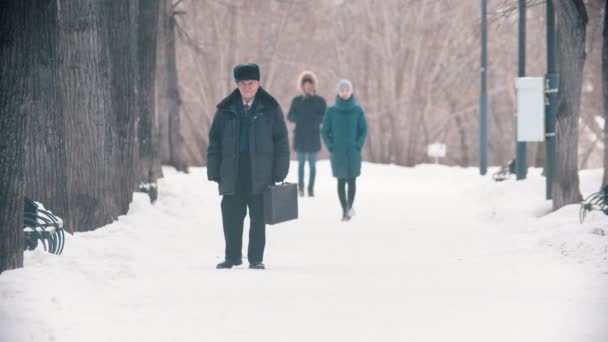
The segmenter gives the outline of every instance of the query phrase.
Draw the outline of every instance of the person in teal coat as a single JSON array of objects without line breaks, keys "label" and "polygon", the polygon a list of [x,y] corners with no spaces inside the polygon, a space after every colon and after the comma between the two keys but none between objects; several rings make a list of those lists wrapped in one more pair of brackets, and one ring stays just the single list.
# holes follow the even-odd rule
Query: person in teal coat
[{"label": "person in teal coat", "polygon": [[337,85],[336,105],[329,107],[325,115],[322,127],[322,136],[324,143],[330,154],[332,173],[338,180],[338,194],[343,213],[342,220],[349,221],[354,215],[353,205],[356,192],[356,179],[361,173],[361,166],[362,160],[361,153],[367,134],[367,125],[364,112],[357,103],[353,94],[353,87],[351,82],[347,80],[341,80]]}]

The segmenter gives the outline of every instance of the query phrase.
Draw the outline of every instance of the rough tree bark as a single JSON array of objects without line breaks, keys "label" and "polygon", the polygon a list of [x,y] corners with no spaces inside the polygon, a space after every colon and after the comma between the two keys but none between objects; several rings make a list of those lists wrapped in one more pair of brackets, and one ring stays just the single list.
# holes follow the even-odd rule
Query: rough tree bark
[{"label": "rough tree bark", "polygon": [[181,123],[180,116],[180,108],[182,101],[180,96],[177,71],[176,50],[176,33],[175,29],[176,23],[176,14],[173,10],[173,6],[171,6],[168,14],[167,49],[166,67],[167,83],[168,127],[169,150],[170,154],[169,159],[167,164],[173,166],[178,170],[187,172],[187,165],[184,160],[183,156],[184,144],[184,140],[180,128]]},{"label": "rough tree bark", "polygon": [[23,233],[22,226],[23,222],[24,170],[25,163],[24,156],[25,130],[28,97],[27,78],[30,69],[28,65],[29,60],[25,58],[35,47],[31,44],[33,24],[30,15],[33,1],[11,1],[3,4],[0,14],[0,33],[2,37],[0,41],[0,272],[23,266]]},{"label": "rough tree bark", "polygon": [[104,225],[115,219],[122,203],[115,198],[116,184],[122,182],[115,178],[113,151],[116,147],[113,143],[115,126],[113,122],[115,106],[112,101],[112,95],[118,96],[119,101],[124,95],[111,91],[113,85],[118,84],[112,81],[121,66],[112,73],[112,53],[109,45],[110,33],[109,6],[105,3],[92,0],[60,1],[59,21],[60,35],[58,50],[61,54],[59,69],[61,81],[59,85],[63,100],[64,115],[68,197],[70,202],[70,214],[67,225],[73,227],[75,231],[91,230]]},{"label": "rough tree bark", "polygon": [[177,74],[176,49],[175,12],[175,8],[181,1],[160,0],[158,22],[155,90],[156,98],[156,110],[158,121],[159,139],[158,143],[159,149],[159,157],[162,164],[170,165],[179,170],[187,172],[187,165],[184,160],[182,151],[185,147],[184,140],[180,128],[180,108],[181,102],[178,85]]},{"label": "rough tree bark", "polygon": [[[58,36],[57,2],[50,0],[34,1],[35,8],[30,14],[37,27],[32,43],[35,48],[27,56],[32,67],[32,77],[30,77],[28,86],[31,96],[27,109],[28,113],[26,126],[25,163],[25,193],[27,197],[42,203],[55,214],[64,219],[70,217],[68,202],[67,189],[66,158],[64,142],[64,120],[61,97],[57,85],[59,79],[57,50]],[[64,226],[69,231],[74,231],[72,226]]]},{"label": "rough tree bark", "polygon": [[168,134],[168,111],[167,88],[167,57],[168,25],[167,4],[168,0],[160,0],[159,12],[157,26],[157,44],[156,59],[155,102],[155,110],[159,125],[159,151],[161,163],[166,164],[170,158],[170,152]]},{"label": "rough tree bark", "polygon": [[[0,178],[2,222],[2,266],[10,264],[19,266],[22,261],[18,255],[9,258],[8,254],[23,249],[22,235],[21,222],[17,226],[18,232],[9,234],[8,227],[15,226],[10,220],[22,222],[23,195],[27,195],[42,202],[63,218],[68,230],[78,231],[91,230],[109,223],[128,210],[137,182],[138,152],[137,125],[140,113],[139,106],[143,97],[148,102],[154,101],[149,88],[147,94],[140,91],[138,51],[138,25],[140,4],[138,0],[100,2],[92,0],[44,1],[3,2],[2,19],[1,81],[2,138],[0,161]],[[151,61],[151,74],[153,79],[155,61]],[[16,240],[19,247],[10,249],[8,244],[14,245]],[[158,14],[158,7],[151,12]]]},{"label": "rough tree bark", "polygon": [[608,0],[606,0],[604,10],[603,44],[602,53],[602,85],[603,93],[604,123],[604,168],[603,185],[608,184]]},{"label": "rough tree bark", "polygon": [[106,25],[103,32],[106,40],[105,46],[109,49],[110,69],[110,78],[111,110],[108,114],[108,123],[111,130],[112,147],[110,159],[113,163],[108,166],[111,177],[108,187],[113,188],[112,198],[117,204],[111,213],[114,219],[118,216],[126,213],[132,200],[132,195],[137,186],[139,180],[138,169],[138,121],[140,114],[140,97],[145,95],[139,89],[140,85],[139,64],[137,52],[139,1],[134,0],[128,1],[109,1],[104,3],[103,12]]},{"label": "rough tree bark", "polygon": [[[536,150],[534,158],[534,166],[538,168],[544,168],[545,164],[545,151],[546,147],[544,142],[539,142],[535,144],[536,146]],[[544,171],[543,169],[543,173],[544,175]]]},{"label": "rough tree bark", "polygon": [[557,112],[555,170],[553,184],[553,209],[556,210],[566,205],[580,202],[582,198],[579,188],[578,163],[578,125],[582,82],[583,68],[586,56],[585,50],[586,28],[588,19],[586,9],[583,0],[556,0],[555,4],[558,23],[558,36],[560,41],[558,45],[558,56],[560,75]]},{"label": "rough tree bark", "polygon": [[160,0],[139,1],[137,56],[139,64],[140,85],[139,100],[140,113],[138,138],[139,140],[139,161],[140,165],[139,174],[139,182],[154,183],[162,174],[159,156],[158,139],[158,121],[156,117],[155,104],[155,86],[158,22],[160,10]]}]

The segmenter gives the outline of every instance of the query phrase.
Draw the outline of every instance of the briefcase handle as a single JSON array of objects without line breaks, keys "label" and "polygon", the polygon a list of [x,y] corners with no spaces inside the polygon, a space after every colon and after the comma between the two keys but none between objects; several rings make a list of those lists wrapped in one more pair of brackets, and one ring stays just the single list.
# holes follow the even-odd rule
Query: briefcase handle
[{"label": "briefcase handle", "polygon": [[284,186],[292,183],[286,182],[284,180],[280,182],[272,182],[274,183],[268,186],[271,187],[275,187]]}]

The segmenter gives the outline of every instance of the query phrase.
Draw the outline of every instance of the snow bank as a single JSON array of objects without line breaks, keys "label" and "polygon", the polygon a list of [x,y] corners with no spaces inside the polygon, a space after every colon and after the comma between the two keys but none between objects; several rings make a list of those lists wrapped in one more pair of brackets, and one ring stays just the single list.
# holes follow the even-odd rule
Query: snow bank
[{"label": "snow bank", "polygon": [[[603,214],[592,214],[582,226],[578,221],[578,206],[570,206],[551,214],[551,203],[544,200],[544,181],[539,170],[531,170],[529,180],[494,183],[490,177],[479,177],[477,169],[426,165],[410,168],[365,163],[358,185],[354,220],[343,224],[329,162],[323,161],[318,164],[317,197],[300,199],[300,220],[267,228],[266,271],[251,271],[244,266],[224,272],[214,269],[223,256],[223,237],[216,184],[206,182],[204,168],[194,168],[186,175],[165,167],[165,178],[159,182],[159,200],[152,206],[145,194],[136,194],[128,214],[98,230],[67,237],[65,253],[58,257],[39,250],[25,253],[25,268],[0,274],[0,342],[43,341],[243,341],[368,341],[372,340],[451,341],[533,341],[596,342],[608,340],[608,236],[599,235],[599,229],[606,231],[608,220]],[[601,170],[581,171],[581,185],[584,196],[600,188]],[[296,164],[292,165],[289,181],[296,181]]]}]

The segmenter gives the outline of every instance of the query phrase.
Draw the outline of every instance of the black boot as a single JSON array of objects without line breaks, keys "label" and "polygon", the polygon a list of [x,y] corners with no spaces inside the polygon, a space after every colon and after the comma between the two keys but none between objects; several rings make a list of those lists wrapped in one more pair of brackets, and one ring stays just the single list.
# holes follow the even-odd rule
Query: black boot
[{"label": "black boot", "polygon": [[343,210],[342,222],[343,221],[345,222],[350,220],[351,218],[351,217],[348,212],[348,210]]},{"label": "black boot", "polygon": [[229,261],[227,260],[220,263],[215,267],[218,269],[230,269],[234,266],[238,266],[242,264],[242,260]]},{"label": "black boot", "polygon": [[351,206],[350,209],[345,213],[350,217],[348,218],[353,218],[351,217],[355,216],[355,212],[353,208]]},{"label": "black boot", "polygon": [[313,188],[309,186],[308,189],[308,196],[310,197],[314,197],[314,192]]},{"label": "black boot", "polygon": [[265,265],[261,262],[252,262],[249,264],[249,268],[252,269],[264,270],[265,269]]}]

